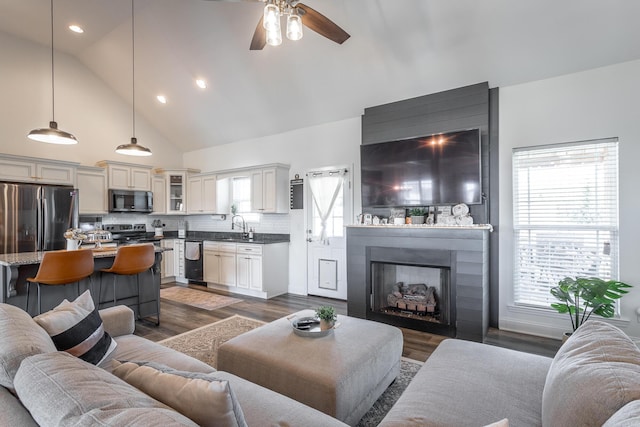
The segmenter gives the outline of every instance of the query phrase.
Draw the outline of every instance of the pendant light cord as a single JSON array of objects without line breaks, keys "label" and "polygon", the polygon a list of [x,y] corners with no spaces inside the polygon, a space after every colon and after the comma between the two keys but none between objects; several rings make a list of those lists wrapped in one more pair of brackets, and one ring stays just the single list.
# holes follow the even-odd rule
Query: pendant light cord
[{"label": "pendant light cord", "polygon": [[52,79],[51,77],[52,97],[52,121],[56,122],[55,121],[55,97],[54,74],[54,9],[53,0],[50,1],[51,8],[51,73]]},{"label": "pendant light cord", "polygon": [[132,123],[133,137],[135,137],[135,76],[135,36],[134,13],[134,0],[132,0],[131,3],[132,27],[132,32],[131,30],[132,38],[132,109],[133,107],[132,114]]}]

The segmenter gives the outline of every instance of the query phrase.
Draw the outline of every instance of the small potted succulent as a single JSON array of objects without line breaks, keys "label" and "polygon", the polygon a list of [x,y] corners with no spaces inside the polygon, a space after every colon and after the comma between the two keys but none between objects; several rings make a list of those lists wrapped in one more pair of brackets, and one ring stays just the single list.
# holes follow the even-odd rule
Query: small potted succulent
[{"label": "small potted succulent", "polygon": [[[571,320],[573,331],[589,319],[593,313],[604,318],[612,318],[615,314],[615,301],[628,293],[627,289],[633,286],[614,280],[605,280],[593,277],[578,277],[574,278],[566,277],[558,282],[557,286],[551,288],[550,293],[561,302],[550,305],[560,313],[568,313]],[[570,336],[572,332],[564,333],[563,341]]]},{"label": "small potted succulent", "polygon": [[409,213],[411,217],[411,223],[414,224],[424,224],[425,220],[425,210],[422,208],[412,208]]},{"label": "small potted succulent", "polygon": [[321,306],[316,309],[316,315],[320,321],[320,326],[321,330],[326,330],[331,329],[334,327],[336,319],[337,319],[337,315],[334,308],[330,306]]}]

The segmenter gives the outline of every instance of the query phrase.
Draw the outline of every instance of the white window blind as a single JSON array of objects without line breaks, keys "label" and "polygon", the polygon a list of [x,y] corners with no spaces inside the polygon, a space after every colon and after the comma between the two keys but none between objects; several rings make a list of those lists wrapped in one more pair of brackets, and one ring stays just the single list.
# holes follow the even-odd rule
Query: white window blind
[{"label": "white window blind", "polygon": [[516,149],[513,153],[514,229],[515,250],[514,285],[514,302],[519,305],[528,305],[549,308],[549,304],[555,301],[548,291],[562,279],[569,276],[598,277],[605,279],[618,279],[618,145],[617,138],[593,141]]}]

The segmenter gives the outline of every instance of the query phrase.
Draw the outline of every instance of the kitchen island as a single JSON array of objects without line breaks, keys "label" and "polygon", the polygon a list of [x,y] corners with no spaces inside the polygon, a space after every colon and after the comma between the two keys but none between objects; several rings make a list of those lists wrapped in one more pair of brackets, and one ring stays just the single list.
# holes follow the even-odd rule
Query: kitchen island
[{"label": "kitchen island", "polygon": [[[36,276],[44,252],[26,252],[0,255],[0,302],[10,304],[24,309],[32,316],[37,314],[37,302],[35,286],[32,290],[28,308],[27,305],[27,278]],[[155,262],[151,270],[140,274],[140,306],[138,314],[138,297],[135,276],[117,276],[116,291],[117,303],[130,306],[141,318],[159,315],[156,303],[159,299],[160,279],[160,265],[162,258],[162,252],[170,249],[155,247]],[[99,250],[93,250],[94,260],[94,272],[89,279],[80,282],[80,294],[89,288],[95,304],[98,308],[103,308],[113,305],[113,274],[101,274],[100,270],[111,266],[115,257],[117,248],[103,248]],[[47,311],[59,304],[64,299],[72,300],[76,298],[77,287],[74,283],[63,286],[42,286],[42,312]],[[103,283],[100,291],[101,275]]]}]

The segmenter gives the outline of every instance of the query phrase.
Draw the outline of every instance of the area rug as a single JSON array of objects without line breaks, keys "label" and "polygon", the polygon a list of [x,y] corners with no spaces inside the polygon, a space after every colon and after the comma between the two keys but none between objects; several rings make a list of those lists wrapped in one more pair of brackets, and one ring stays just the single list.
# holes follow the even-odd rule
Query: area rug
[{"label": "area rug", "polygon": [[202,291],[192,289],[178,286],[173,286],[168,288],[164,288],[160,290],[160,297],[168,300],[182,303],[207,310],[214,310],[243,301],[240,299],[234,298]]},{"label": "area rug", "polygon": [[[217,368],[217,351],[220,345],[234,337],[265,324],[266,323],[238,315],[230,317],[158,342],[161,344],[191,356]],[[400,373],[396,379],[385,391],[358,423],[357,427],[372,427],[377,426],[405,389],[424,363],[402,357]]]}]

